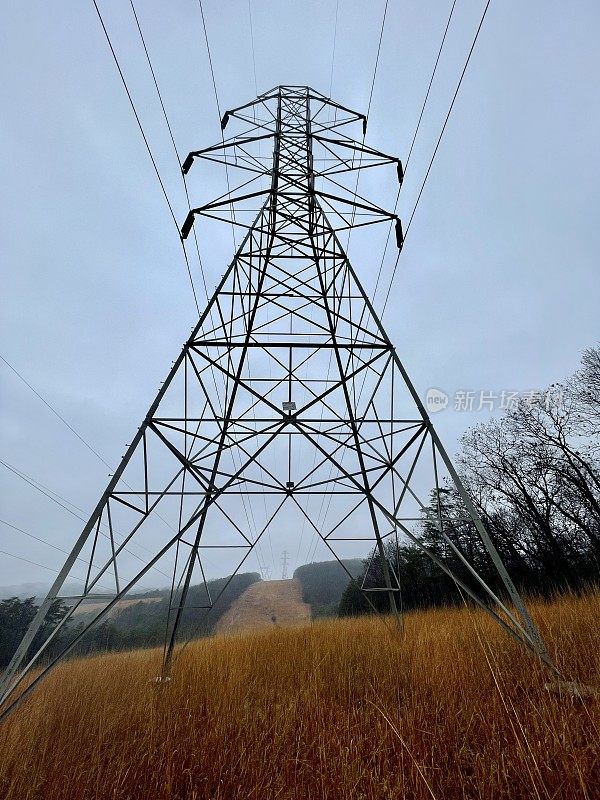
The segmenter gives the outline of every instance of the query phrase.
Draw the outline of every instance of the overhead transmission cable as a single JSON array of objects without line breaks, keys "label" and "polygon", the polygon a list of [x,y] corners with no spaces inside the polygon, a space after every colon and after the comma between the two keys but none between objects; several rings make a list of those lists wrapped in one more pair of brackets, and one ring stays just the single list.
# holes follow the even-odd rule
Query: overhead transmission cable
[{"label": "overhead transmission cable", "polygon": [[[56,492],[12,465],[6,461],[0,458],[0,464],[16,476],[25,482],[76,518],[85,523],[87,519],[76,512],[86,513],[73,503]],[[72,511],[73,507],[78,511]]]},{"label": "overhead transmission cable", "polygon": [[253,21],[251,4],[251,0],[248,0],[248,4],[249,24],[250,32],[251,48],[253,67],[253,72],[254,84],[256,96],[258,96],[258,85],[257,81],[256,60],[255,50]]},{"label": "overhead transmission cable", "polygon": [[[223,119],[218,93],[209,40],[203,7],[202,0],[198,0],[207,52],[213,87],[215,100],[219,121]],[[232,216],[232,234],[234,246],[234,250],[237,251],[237,244],[235,234],[235,213],[232,201],[230,204]],[[228,194],[231,195],[231,189],[229,177],[229,172],[227,162],[227,156],[225,153],[224,158]],[[221,123],[221,138],[224,146],[225,141],[223,128]]]},{"label": "overhead transmission cable", "polygon": [[[1,555],[10,557],[19,560],[23,562],[49,571],[56,574],[56,569],[47,565],[39,563],[27,558],[5,550],[0,550]],[[76,580],[83,582],[84,580],[83,578],[79,578],[76,576],[71,576]]]},{"label": "overhead transmission cable", "polygon": [[[29,538],[52,548],[63,554],[70,555],[70,551],[66,550],[51,542],[45,539],[35,535],[5,520],[0,518],[0,523]],[[3,554],[17,558],[32,564],[49,570],[55,573],[56,571],[54,568],[31,561],[21,556],[14,554],[1,551]],[[89,562],[78,556],[75,561],[79,561],[89,567]],[[107,587],[97,583],[97,586],[107,591]],[[82,580],[78,578],[76,580]]]},{"label": "overhead transmission cable", "polygon": [[329,93],[329,97],[332,98],[333,81],[337,39],[338,23],[339,1],[340,0],[336,0],[335,17],[334,30],[333,43],[331,65],[330,74]]},{"label": "overhead transmission cable", "polygon": [[130,4],[145,53],[152,76],[169,134],[178,160],[181,166],[181,160],[166,110],[153,66],[150,57],[149,53],[137,14],[133,1],[134,0],[130,0]]},{"label": "overhead transmission cable", "polygon": [[[255,96],[258,97],[258,88],[256,64],[255,44],[254,39],[254,30],[251,1],[252,0],[248,0],[248,13],[250,38],[253,72],[254,88]],[[275,560],[272,543],[271,526],[267,528],[267,539],[273,567],[275,567]],[[267,500],[263,493],[263,500],[265,519],[268,520]],[[256,105],[253,103],[252,108],[253,117],[255,127],[257,124]],[[262,167],[261,154],[261,143],[259,140],[258,145],[258,154],[259,162]],[[266,474],[260,462],[258,462],[262,476]],[[265,313],[269,319],[269,309],[265,306]],[[253,406],[253,418],[256,422],[256,413]],[[247,359],[248,374],[250,372],[249,358]],[[259,547],[257,547],[257,558],[259,554]],[[255,526],[255,533],[258,531],[257,526]],[[271,364],[269,360],[269,368],[271,371]],[[263,568],[265,575],[267,569]]]},{"label": "overhead transmission cable", "polygon": [[389,0],[386,0],[382,20],[378,43],[375,63],[371,85],[366,116],[368,118],[372,102],[380,55],[383,36],[386,20]]},{"label": "overhead transmission cable", "polygon": [[438,52],[421,109],[415,129],[407,157],[403,167],[405,175],[409,164],[413,150],[430,94],[444,46],[455,8],[457,0],[453,0]]},{"label": "overhead transmission cable", "polygon": [[[468,54],[447,113],[439,136],[418,194],[417,199],[410,215],[409,220],[404,235],[405,241],[410,228],[438,151],[465,75],[491,2],[491,0],[487,0]],[[382,317],[385,312],[397,270],[397,268],[402,250],[400,250],[396,259],[386,294],[382,310]]]},{"label": "overhead transmission cable", "polygon": [[[161,178],[138,114],[107,30],[102,18],[95,0],[93,0],[99,17],[122,81],[125,88],[145,143],[169,206],[182,247],[196,307],[199,317],[200,311],[197,296],[185,245],[181,237],[178,225]],[[160,88],[158,81],[145,40],[141,26],[133,1],[129,0],[132,10],[158,97],[173,146],[180,168],[181,160]],[[194,229],[194,239],[205,293],[208,301],[209,295],[196,231]],[[215,98],[219,110],[218,96],[216,92],[216,85],[208,41],[207,46],[209,50],[209,59],[215,92]],[[182,178],[189,212],[191,206],[187,184],[183,175],[180,170]],[[215,382],[214,369],[211,364],[211,374]],[[213,320],[211,308],[210,315],[211,321]],[[233,239],[235,245],[235,233]]]},{"label": "overhead transmission cable", "polygon": [[223,118],[222,117],[216,82],[210,46],[202,3],[202,0],[198,0],[206,45],[210,70],[211,74],[214,93],[219,119]]},{"label": "overhead transmission cable", "polygon": [[58,412],[56,408],[47,401],[23,375],[9,362],[0,353],[0,360],[28,387],[38,399],[42,401],[47,408],[83,443],[85,447],[93,453],[102,463],[109,468],[113,468],[92,445]]},{"label": "overhead transmission cable", "polygon": [[[477,29],[460,76],[459,80],[434,151],[431,159],[416,202],[411,214],[404,236],[404,243],[428,177],[453,108],[456,99],[486,16],[491,0],[488,0],[485,6]],[[456,3],[453,2],[436,60],[417,126],[417,132],[435,75],[452,17]],[[383,318],[387,305],[401,254],[404,248],[397,253],[380,318]],[[379,269],[373,297],[375,297],[378,287],[391,230],[390,226],[383,255]],[[360,400],[365,385],[366,375],[363,379],[359,396]],[[398,191],[394,208],[395,213],[400,195],[401,186]],[[413,138],[413,145],[416,138],[416,132]],[[365,341],[365,335],[362,340]]]},{"label": "overhead transmission cable", "polygon": [[[155,170],[177,229],[178,236],[181,243],[197,310],[200,317],[200,311],[187,253],[174,212],[166,191],[136,108],[107,29],[95,0],[93,1],[99,18],[120,76]],[[155,86],[179,165],[181,166],[181,161],[160,89],[156,75],[133,2],[129,0]],[[201,0],[199,0],[199,4],[202,18],[217,109],[220,117],[221,112],[208,37]],[[208,292],[196,232],[194,231],[197,252],[206,295],[208,300]],[[188,211],[191,207],[187,187],[184,179],[184,187],[188,204]],[[230,191],[228,171],[226,166],[228,189]],[[235,233],[233,230],[233,240],[236,247]],[[214,370],[211,364],[211,371],[214,380]]]},{"label": "overhead transmission cable", "polygon": [[118,59],[109,34],[96,0],[92,0],[110,49],[114,61],[120,76],[145,145],[164,196],[170,213],[177,231],[183,252],[189,279],[197,311],[200,316],[200,308],[198,302],[196,291],[186,250],[181,236],[178,222],[157,165],[130,91]]},{"label": "overhead transmission cable", "polygon": [[[387,14],[389,0],[386,0],[383,13],[376,54],[376,57],[370,89],[366,115],[366,120],[368,121],[373,98],[377,73]],[[357,173],[353,199],[354,204],[356,201],[360,177],[360,173],[363,157],[363,152],[361,148]],[[346,246],[346,250],[348,250],[352,228],[356,215],[356,208],[354,207],[352,213]],[[364,147],[366,132],[366,126],[364,127],[362,141],[362,146]]]},{"label": "overhead transmission cable", "polygon": [[[54,503],[84,523],[88,521],[83,515],[85,511],[69,500],[9,463],[0,458],[0,464],[12,473],[42,494]],[[127,547],[122,547],[125,551],[140,561],[145,561],[142,557]],[[161,571],[157,566],[151,568],[165,577],[170,578],[167,574]],[[143,545],[136,543],[141,549],[148,551]],[[101,531],[102,535],[106,537],[108,535]]]},{"label": "overhead transmission cable", "polygon": [[[141,41],[146,57],[156,91],[176,157],[180,168],[179,173],[182,179],[188,207],[188,211],[191,211],[191,204],[186,180],[181,170],[182,162],[180,155],[159,86],[158,81],[141,26],[133,1],[134,0],[130,0],[131,7]],[[199,249],[199,245],[195,229],[194,234],[200,270],[205,294],[208,302],[209,297],[205,273]],[[185,251],[185,245],[182,243]]]},{"label": "overhead transmission cable", "polygon": [[[223,119],[217,86],[212,56],[202,1],[198,0],[207,52],[216,106],[219,120]],[[227,186],[227,190],[230,197],[230,205],[232,217],[232,236],[235,252],[237,252],[237,243],[235,233],[235,228],[236,220],[234,207],[231,198],[231,186],[227,158],[225,154],[224,159]],[[255,537],[255,541],[258,536],[258,528],[255,520],[251,502],[247,497],[248,501],[254,529]],[[242,494],[242,501],[244,508],[245,514],[248,515],[244,495]],[[260,546],[260,541],[258,541],[257,554],[257,559],[262,553]],[[221,125],[221,138],[223,145],[225,144],[224,133]],[[254,49],[252,45],[252,51],[254,57]],[[246,358],[249,362],[249,353]],[[252,27],[251,29],[251,35],[253,39]],[[261,559],[264,561],[264,554]]]},{"label": "overhead transmission cable", "polygon": [[[182,161],[179,153],[158,82],[157,76],[155,72],[139,19],[134,5],[133,0],[130,1],[131,8],[133,13],[140,38],[146,57],[163,114],[179,166],[179,174],[181,178],[185,192],[188,210],[191,214],[191,203],[186,179],[182,169]],[[200,250],[197,231],[194,226],[193,233],[200,270],[207,302],[210,302],[205,273]],[[219,394],[213,365],[211,364],[210,369],[216,392]],[[209,317],[214,328],[215,327],[212,306],[209,310]],[[185,252],[185,245],[182,239],[182,245]]]},{"label": "overhead transmission cable", "polygon": [[[453,0],[440,45],[418,119],[412,139],[407,158],[404,164],[403,172],[405,176],[427,104],[443,50],[453,15],[457,0]],[[378,290],[393,225],[392,221],[389,226],[385,244],[376,279],[373,295],[375,299]],[[393,214],[396,214],[403,184],[398,187],[393,210]],[[366,378],[365,374],[359,395],[359,400],[362,395]],[[364,315],[364,308],[359,323],[361,323]],[[398,261],[400,253],[398,253],[397,260]],[[365,335],[362,340],[365,341]]]},{"label": "overhead transmission cable", "polygon": [[[70,551],[66,550],[51,542],[41,537],[35,535],[5,520],[0,518],[0,523],[38,542],[48,546],[66,555],[70,555]],[[79,557],[75,560],[81,561],[87,565],[88,562]]]},{"label": "overhead transmission cable", "polygon": [[[100,462],[110,469],[113,467],[68,421],[24,376],[6,358],[0,354],[0,359],[31,391],[81,442]],[[170,528],[174,530],[172,526],[157,512],[155,512],[157,518],[166,524]],[[126,480],[122,478],[123,483],[130,489],[134,490]]]},{"label": "overhead transmission cable", "polygon": [[[336,1],[333,40],[330,72],[329,93],[329,97],[331,100],[333,89],[333,82],[338,28],[339,0]],[[308,513],[308,508],[312,498],[307,493],[305,502],[304,511],[296,555],[296,562],[298,566],[302,566],[299,563],[300,555]],[[332,363],[333,351],[330,351],[327,372],[327,380],[329,379]],[[333,113],[329,109],[329,121],[333,118],[335,123],[337,120],[337,106]],[[325,183],[325,177],[321,176],[321,186],[324,187]],[[316,451],[313,458],[313,470],[316,464]],[[313,543],[311,539],[307,552],[307,557]],[[324,410],[322,407],[321,412],[321,423],[323,419]],[[310,366],[307,362],[306,369],[307,376]],[[313,312],[311,308],[311,321]]]},{"label": "overhead transmission cable", "polygon": [[[421,109],[411,142],[406,160],[403,165],[403,172],[405,177],[424,114],[429,98],[431,90],[437,71],[453,15],[457,0],[453,0],[442,38]],[[389,244],[393,223],[390,224],[375,284],[374,297],[377,293],[387,251]],[[401,193],[402,186],[400,186],[397,191],[393,210],[392,214],[396,213]]]},{"label": "overhead transmission cable", "polygon": [[[336,0],[332,49],[329,88],[328,98],[332,99],[334,70],[337,40],[339,8],[339,0]],[[312,498],[307,493],[304,507],[304,511],[296,555],[296,562],[299,566],[300,553],[302,545],[308,512],[308,508]],[[329,121],[337,122],[337,107],[332,111],[330,107],[328,117]],[[326,379],[329,379],[332,363],[333,354],[330,350]],[[296,457],[299,462],[300,453],[305,450],[305,444],[302,442]],[[325,184],[325,177],[321,175],[321,187],[323,188]],[[308,545],[307,556],[310,551],[312,544],[312,539]],[[316,452],[313,458],[313,470],[316,463]],[[307,376],[310,366],[307,362],[306,369]],[[324,409],[321,409],[321,423],[323,418]],[[310,312],[312,321],[313,309]]]},{"label": "overhead transmission cable", "polygon": [[[457,0],[453,0],[436,58],[425,96],[412,139],[407,158],[404,164],[404,176],[407,169],[421,124],[444,47],[456,4]],[[373,77],[369,99],[368,111],[370,111],[381,46],[387,11],[387,4],[386,2],[382,23]],[[374,298],[377,292],[392,229],[394,224],[392,222],[389,227],[385,245],[377,276],[374,292]],[[394,205],[393,214],[396,213],[402,187],[399,186]],[[365,373],[359,395],[359,400],[364,388],[366,377]],[[360,171],[358,172],[354,197],[356,199]],[[323,498],[319,515],[321,517],[325,500]],[[328,507],[332,504],[330,498]],[[325,517],[329,511],[325,510]],[[398,253],[397,262],[401,253]],[[362,323],[362,315],[359,323]],[[316,542],[313,552],[316,548]]]},{"label": "overhead transmission cable", "polygon": [[[179,226],[165,188],[138,113],[107,29],[97,4],[96,0],[92,0],[99,18],[117,68],[151,160],[159,181],[177,230],[177,234],[181,244],[198,315],[201,314],[186,248],[180,233]],[[153,79],[178,162],[181,168],[181,160],[179,154],[155,73],[136,12],[132,0],[130,0],[133,13]],[[200,268],[205,292],[208,300],[208,292],[196,231],[194,235]],[[189,210],[191,207],[185,178],[183,181]],[[211,364],[211,372],[215,381],[214,370]],[[212,309],[210,313],[212,321]],[[163,519],[158,514],[158,518]]]},{"label": "overhead transmission cable", "polygon": [[[374,68],[370,88],[366,117],[367,121],[369,115],[373,97],[381,49],[387,16],[389,0],[386,0],[384,7],[379,35]],[[363,155],[362,149],[359,158],[359,166],[357,172],[354,192],[352,203],[356,202],[360,177],[360,170],[362,163]],[[348,235],[346,243],[346,251],[348,250],[353,225],[356,215],[356,208],[353,208],[351,219],[351,224],[348,231]],[[329,377],[332,357],[330,352],[329,367],[327,373],[327,380]],[[363,133],[362,142],[363,147],[366,135],[366,128]]]}]

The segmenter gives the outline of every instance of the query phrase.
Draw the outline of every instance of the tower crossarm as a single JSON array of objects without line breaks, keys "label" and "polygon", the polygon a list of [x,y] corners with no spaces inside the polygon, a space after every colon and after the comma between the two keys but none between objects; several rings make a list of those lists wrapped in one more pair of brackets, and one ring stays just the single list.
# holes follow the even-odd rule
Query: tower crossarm
[{"label": "tower crossarm", "polygon": [[[306,87],[279,87],[250,103],[228,111],[223,118],[224,129],[232,117],[251,126],[230,138],[208,148],[191,152],[182,165],[183,172],[188,173],[195,159],[214,161],[250,174],[250,178],[236,186],[230,187],[219,197],[203,205],[191,209],[182,226],[181,237],[187,239],[197,215],[216,219],[247,229],[251,226],[247,215],[257,210],[251,206],[260,198],[269,196],[269,201],[283,221],[292,219],[306,230],[304,218],[317,197],[325,204],[335,230],[339,231],[391,221],[395,222],[397,243],[400,248],[403,240],[401,224],[396,214],[358,194],[358,185],[349,176],[363,169],[395,165],[400,184],[404,175],[400,159],[367,146],[338,129],[366,118],[362,115],[336,103]],[[278,179],[276,196],[269,181],[276,172]],[[272,143],[272,153],[264,155],[264,146]]]}]

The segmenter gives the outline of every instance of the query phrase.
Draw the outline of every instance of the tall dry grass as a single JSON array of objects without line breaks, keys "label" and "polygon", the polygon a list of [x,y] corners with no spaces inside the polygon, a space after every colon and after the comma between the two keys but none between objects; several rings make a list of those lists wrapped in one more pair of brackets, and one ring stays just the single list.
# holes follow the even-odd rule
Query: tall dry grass
[{"label": "tall dry grass", "polygon": [[[542,668],[482,615],[465,608],[409,614],[402,636],[383,619],[352,619],[200,641],[188,647],[175,664],[173,682],[160,688],[150,682],[158,670],[160,654],[155,651],[102,656],[69,663],[57,670],[0,730],[0,796],[8,800],[122,800],[141,797],[149,800],[349,798],[353,800],[503,798],[551,799],[600,798],[600,701],[553,695],[543,689],[548,677]],[[567,598],[532,606],[553,655],[566,677],[600,687],[599,637],[600,595]]]}]

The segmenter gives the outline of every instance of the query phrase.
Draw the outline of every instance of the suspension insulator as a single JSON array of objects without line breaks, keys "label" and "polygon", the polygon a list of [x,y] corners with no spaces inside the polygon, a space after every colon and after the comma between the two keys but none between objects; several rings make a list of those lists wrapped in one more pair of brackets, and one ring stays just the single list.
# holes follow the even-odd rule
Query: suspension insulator
[{"label": "suspension insulator", "polygon": [[193,163],[194,156],[193,153],[189,153],[182,165],[182,172],[184,175],[187,174]]},{"label": "suspension insulator", "polygon": [[404,239],[401,220],[397,217],[395,227],[396,241],[398,249],[402,250]]},{"label": "suspension insulator", "polygon": [[401,186],[403,182],[404,174],[402,164],[400,160],[398,160],[397,163],[397,173],[399,185]]},{"label": "suspension insulator", "polygon": [[365,115],[363,118],[363,138],[366,134],[367,128],[367,118]]},{"label": "suspension insulator", "polygon": [[184,241],[188,236],[194,223],[194,212],[191,210],[185,220],[181,229],[181,237]]},{"label": "suspension insulator", "polygon": [[221,127],[222,131],[224,130],[228,123],[230,117],[229,112],[226,111],[222,118],[221,123]]}]

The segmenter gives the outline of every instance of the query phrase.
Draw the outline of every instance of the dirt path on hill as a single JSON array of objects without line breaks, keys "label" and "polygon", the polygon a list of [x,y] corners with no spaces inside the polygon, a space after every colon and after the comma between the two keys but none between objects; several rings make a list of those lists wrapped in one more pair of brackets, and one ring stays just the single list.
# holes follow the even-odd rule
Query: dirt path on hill
[{"label": "dirt path on hill", "polygon": [[299,581],[293,580],[263,581],[252,584],[232,605],[219,621],[216,627],[216,633],[229,633],[243,630],[285,625],[309,621],[311,617],[310,606],[302,601],[302,593]]}]

